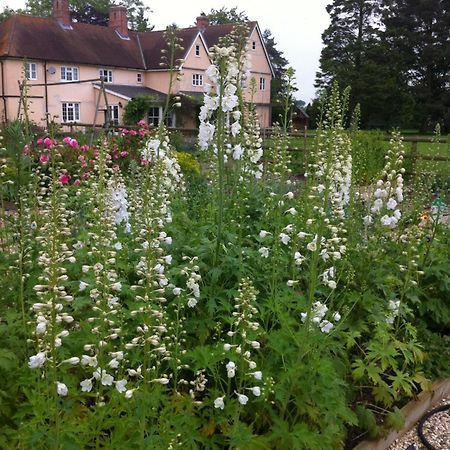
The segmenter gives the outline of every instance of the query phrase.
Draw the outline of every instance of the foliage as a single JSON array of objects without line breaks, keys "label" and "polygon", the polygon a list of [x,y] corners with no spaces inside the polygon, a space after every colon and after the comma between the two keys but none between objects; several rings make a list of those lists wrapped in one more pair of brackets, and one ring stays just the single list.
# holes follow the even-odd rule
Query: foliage
[{"label": "foliage", "polygon": [[216,25],[233,23],[237,23],[246,22],[249,20],[247,14],[243,11],[238,11],[238,7],[229,8],[223,7],[217,10],[213,8],[210,11],[206,16],[207,16],[211,25]]},{"label": "foliage", "polygon": [[147,96],[138,96],[129,101],[125,107],[124,112],[123,120],[126,125],[133,125],[143,119],[145,119],[149,109],[155,102],[154,98]]},{"label": "foliage", "polygon": [[[7,448],[189,448],[258,448],[320,450],[350,447],[349,429],[376,437],[389,427],[400,428],[404,420],[398,408],[421,389],[429,389],[431,376],[448,376],[449,365],[441,349],[448,344],[448,231],[435,208],[424,218],[423,211],[430,203],[429,186],[404,177],[404,146],[397,132],[381,146],[379,134],[358,132],[356,115],[347,129],[349,92],[333,87],[306,163],[307,178],[293,178],[287,120],[275,130],[272,148],[264,155],[256,113],[242,102],[241,77],[247,64],[238,42],[232,47],[215,47],[208,76],[219,87],[206,93],[200,120],[200,151],[195,155],[175,151],[164,125],[149,131],[142,122],[137,129],[123,129],[89,147],[70,137],[28,136],[21,123],[10,126],[0,181],[18,184],[14,215],[0,208],[0,288],[3,294],[0,306],[0,373],[4,381],[0,390],[0,446]],[[289,116],[290,96],[284,97],[284,118]],[[19,173],[16,164],[26,172],[22,177],[6,175]]]},{"label": "foliage", "polygon": [[423,130],[430,130],[439,121],[447,127],[448,94],[445,83],[449,76],[448,67],[448,22],[449,12],[445,1],[431,0],[427,2],[378,0],[369,1],[355,0],[336,0],[326,8],[332,22],[322,35],[324,44],[320,61],[320,70],[317,75],[316,84],[321,91],[330,88],[334,80],[345,86],[352,86],[351,105],[361,104],[363,128],[384,128],[413,125]]},{"label": "foliage", "polygon": [[[107,25],[108,21],[108,9],[116,4],[108,0],[93,0],[88,3],[81,0],[70,0],[71,14],[73,19],[83,23],[87,23],[99,25]],[[145,16],[151,9],[143,4],[143,0],[125,0],[120,3],[127,8],[128,14],[128,19],[132,29],[136,31],[150,31],[153,27]],[[26,13],[36,16],[50,16],[52,12],[52,0],[27,0],[26,7]]]}]

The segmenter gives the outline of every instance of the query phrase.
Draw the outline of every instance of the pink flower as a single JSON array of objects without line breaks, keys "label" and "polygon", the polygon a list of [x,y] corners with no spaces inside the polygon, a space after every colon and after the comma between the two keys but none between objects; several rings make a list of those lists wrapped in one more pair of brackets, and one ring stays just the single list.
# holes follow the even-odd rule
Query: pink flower
[{"label": "pink flower", "polygon": [[131,130],[130,133],[131,136],[137,136],[138,133],[134,130]]},{"label": "pink flower", "polygon": [[83,172],[82,178],[85,180],[89,178],[90,177],[90,173],[89,172],[85,172],[84,174]]},{"label": "pink flower", "polygon": [[123,151],[119,154],[123,157],[129,156],[128,155],[129,153],[127,151]]},{"label": "pink flower", "polygon": [[70,175],[64,174],[62,174],[59,178],[59,182],[63,185],[68,184],[70,180]]},{"label": "pink flower", "polygon": [[64,143],[68,145],[70,145],[72,140],[72,138],[68,136],[66,136],[63,140]]},{"label": "pink flower", "polygon": [[146,130],[139,130],[139,135],[140,137],[144,137],[146,134]]},{"label": "pink flower", "polygon": [[77,140],[75,139],[71,139],[70,143],[68,144],[73,148],[78,148],[79,146],[79,144]]},{"label": "pink flower", "polygon": [[38,144],[36,145],[42,145],[44,141],[42,138],[38,138],[40,139],[37,139],[36,143]]},{"label": "pink flower", "polygon": [[81,156],[78,156],[78,160],[83,163],[84,161],[85,163],[85,159],[83,155],[79,155]]},{"label": "pink flower", "polygon": [[141,120],[136,124],[140,127],[146,127],[146,122],[143,120]]},{"label": "pink flower", "polygon": [[85,152],[89,151],[89,145],[85,144],[83,145],[82,145],[80,149],[81,149],[81,151]]},{"label": "pink flower", "polygon": [[31,151],[29,145],[25,145],[23,149],[23,155],[30,155]]},{"label": "pink flower", "polygon": [[75,185],[73,186],[80,186],[81,182],[81,181],[80,179],[76,179],[73,184]]},{"label": "pink flower", "polygon": [[120,167],[119,169],[119,165],[115,164],[112,166],[113,171],[119,171]]},{"label": "pink flower", "polygon": [[126,135],[130,133],[129,132],[127,129],[122,129],[122,135]]},{"label": "pink flower", "polygon": [[48,148],[52,148],[54,146],[55,140],[54,142],[51,138],[47,137],[43,140],[44,145]]},{"label": "pink flower", "polygon": [[46,154],[41,154],[40,158],[39,159],[42,164],[46,164],[49,160],[49,156]]}]

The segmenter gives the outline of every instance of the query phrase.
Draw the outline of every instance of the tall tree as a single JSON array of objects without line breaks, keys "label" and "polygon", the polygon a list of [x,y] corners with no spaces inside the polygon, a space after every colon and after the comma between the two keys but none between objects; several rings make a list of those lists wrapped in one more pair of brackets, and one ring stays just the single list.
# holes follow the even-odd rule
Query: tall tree
[{"label": "tall tree", "polygon": [[[107,25],[108,21],[108,11],[110,6],[114,6],[114,2],[110,0],[91,0],[87,2],[83,0],[70,0],[71,15],[73,19],[83,23],[87,23],[99,25]],[[150,8],[144,5],[143,0],[122,0],[121,4],[127,8],[128,12],[128,17],[129,23],[132,29],[138,31],[148,31],[153,29],[145,15],[146,13],[150,12]],[[50,16],[52,12],[52,0],[28,0],[26,4],[26,9],[27,13],[37,16]]]},{"label": "tall tree", "polygon": [[399,85],[396,81],[397,75],[391,70],[388,61],[390,57],[387,49],[380,39],[382,12],[381,0],[334,0],[327,8],[331,21],[330,25],[322,35],[324,45],[320,60],[320,69],[316,77],[316,87],[321,91],[326,90],[337,80],[342,87],[351,86],[351,107],[359,103],[361,107],[363,125],[380,127],[398,125],[402,122],[407,122],[408,100],[401,95],[393,96],[393,90],[388,88]]},{"label": "tall tree", "polygon": [[450,2],[446,0],[384,0],[384,7],[385,40],[396,56],[395,61],[397,70],[407,81],[409,90],[414,97],[416,105],[414,115],[416,125],[423,131],[433,130],[438,121],[448,132],[450,128]]},{"label": "tall tree", "polygon": [[207,15],[210,24],[213,25],[247,22],[249,20],[247,14],[243,11],[238,11],[237,8],[238,7],[230,8],[223,7],[217,10],[213,8]]}]

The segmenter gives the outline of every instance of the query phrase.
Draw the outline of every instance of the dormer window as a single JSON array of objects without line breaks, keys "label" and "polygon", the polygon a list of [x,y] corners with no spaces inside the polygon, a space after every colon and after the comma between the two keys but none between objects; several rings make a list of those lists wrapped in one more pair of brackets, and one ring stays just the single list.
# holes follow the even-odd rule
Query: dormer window
[{"label": "dormer window", "polygon": [[142,73],[137,73],[136,75],[136,79],[137,83],[141,83],[143,82],[142,79]]},{"label": "dormer window", "polygon": [[200,55],[200,45],[196,45],[195,48],[195,55],[199,57]]},{"label": "dormer window", "polygon": [[256,41],[253,41],[252,44],[252,49],[255,50],[256,50]]},{"label": "dormer window", "polygon": [[27,80],[37,80],[37,64],[35,63],[26,63],[25,68],[25,76]]},{"label": "dormer window", "polygon": [[99,75],[100,79],[104,81],[106,83],[112,83],[113,81],[113,71],[109,69],[103,69],[103,68],[99,70]]}]

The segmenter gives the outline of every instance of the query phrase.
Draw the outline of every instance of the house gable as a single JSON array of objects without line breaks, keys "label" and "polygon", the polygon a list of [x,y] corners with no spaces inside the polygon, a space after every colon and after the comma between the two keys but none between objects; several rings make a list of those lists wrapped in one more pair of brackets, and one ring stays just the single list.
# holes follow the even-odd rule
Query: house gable
[{"label": "house gable", "polygon": [[[209,51],[201,33],[199,31],[187,50],[185,57],[184,56],[185,61],[180,68],[184,69],[203,69],[203,70],[211,64],[211,60],[209,55]],[[197,46],[199,50],[199,55],[196,54]]]},{"label": "house gable", "polygon": [[[264,42],[261,32],[257,23],[253,29],[250,33],[248,42],[249,52],[251,60],[252,66],[252,71],[256,72],[270,75],[274,78],[274,73]],[[255,49],[253,49],[253,43],[255,43]]]}]

